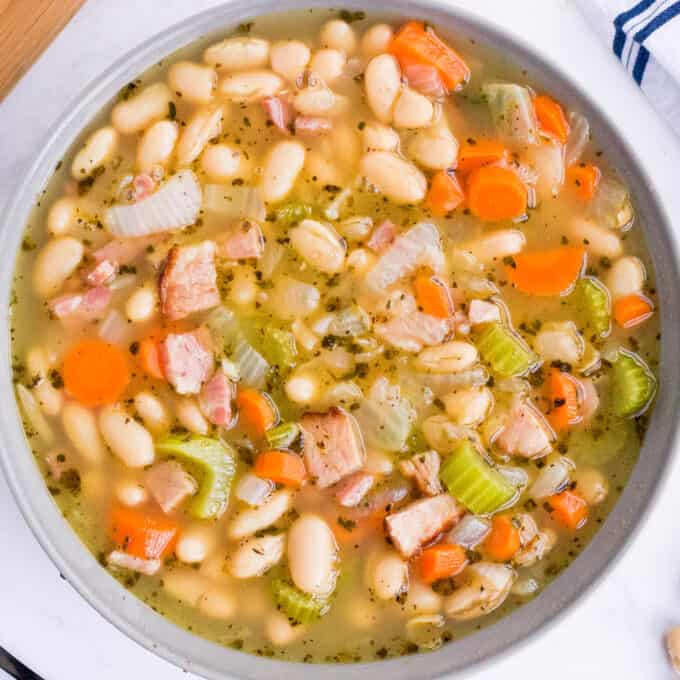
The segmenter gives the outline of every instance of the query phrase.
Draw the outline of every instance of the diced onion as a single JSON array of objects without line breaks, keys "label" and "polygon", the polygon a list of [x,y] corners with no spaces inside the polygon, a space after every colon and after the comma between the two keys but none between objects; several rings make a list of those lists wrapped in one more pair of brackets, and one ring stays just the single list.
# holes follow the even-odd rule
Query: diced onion
[{"label": "diced onion", "polygon": [[572,111],[569,115],[569,119],[570,131],[566,146],[565,157],[566,166],[571,166],[579,161],[590,139],[590,126],[586,117],[578,112]]},{"label": "diced onion", "polygon": [[487,519],[470,514],[464,516],[448,535],[447,540],[449,542],[457,544],[467,549],[473,549],[481,543],[487,536],[491,528],[490,523]]},{"label": "diced onion", "polygon": [[529,494],[532,499],[538,501],[553,495],[561,491],[568,484],[571,466],[565,457],[561,457],[556,460],[548,462],[541,470],[529,490]]},{"label": "diced onion", "polygon": [[103,320],[99,323],[98,333],[99,337],[108,342],[114,344],[118,344],[124,341],[128,328],[128,324],[126,320],[119,311],[112,309],[107,314]]},{"label": "diced onion", "polygon": [[262,505],[275,488],[275,484],[270,480],[260,478],[253,474],[247,473],[239,482],[236,488],[235,494],[238,499],[251,506],[256,507]]}]

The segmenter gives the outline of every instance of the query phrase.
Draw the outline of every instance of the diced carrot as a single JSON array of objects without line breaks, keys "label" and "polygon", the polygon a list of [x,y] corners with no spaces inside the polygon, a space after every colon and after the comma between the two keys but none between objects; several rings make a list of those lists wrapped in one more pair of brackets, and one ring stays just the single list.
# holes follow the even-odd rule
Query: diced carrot
[{"label": "diced carrot", "polygon": [[588,516],[588,507],[586,501],[579,495],[569,490],[565,490],[558,494],[552,496],[547,499],[547,503],[552,509],[552,516],[566,527],[572,530],[576,530],[583,526],[587,520]]},{"label": "diced carrot", "polygon": [[254,469],[254,473],[259,477],[272,480],[276,483],[296,487],[300,486],[307,476],[306,469],[303,459],[299,456],[293,453],[279,450],[270,450],[259,454],[255,462]]},{"label": "diced carrot", "polygon": [[654,313],[654,307],[652,302],[644,296],[639,294],[631,294],[615,301],[614,306],[614,316],[618,324],[622,327],[627,329],[638,325],[647,320]]},{"label": "diced carrot", "polygon": [[553,429],[558,433],[565,431],[573,424],[579,421],[580,417],[579,396],[578,385],[575,379],[568,373],[554,367],[550,369],[546,383],[549,404],[547,418]]},{"label": "diced carrot", "polygon": [[425,203],[432,211],[435,215],[444,216],[454,211],[464,201],[464,193],[454,171],[447,171],[443,170],[438,172],[433,176],[429,190],[427,194]]},{"label": "diced carrot", "polygon": [[461,572],[466,566],[468,561],[465,549],[459,545],[455,544],[446,544],[442,543],[431,547],[424,550],[421,555],[419,561],[420,572],[422,579],[425,583],[430,584],[442,579],[455,576]]},{"label": "diced carrot", "polygon": [[130,376],[127,358],[124,352],[116,346],[99,339],[85,339],[76,344],[66,353],[63,366],[63,377],[66,390],[79,402],[87,406],[97,406],[113,403],[118,400],[130,382]]},{"label": "diced carrot", "polygon": [[418,21],[408,21],[398,32],[389,47],[389,52],[400,60],[404,60],[411,64],[415,62],[432,66],[436,68],[445,86],[451,90],[458,89],[470,79],[470,70],[466,63],[452,48],[447,45],[430,29],[426,29],[423,23]]},{"label": "diced carrot", "polygon": [[506,267],[507,275],[512,284],[521,291],[532,295],[543,296],[552,296],[561,295],[569,292],[581,273],[584,265],[586,252],[583,246],[564,246],[556,249],[519,254],[513,257],[513,262]]},{"label": "diced carrot", "polygon": [[236,403],[239,415],[239,423],[252,435],[258,437],[262,437],[268,429],[275,425],[278,419],[278,415],[274,406],[270,398],[263,393],[251,388],[247,388],[239,391],[236,398]]},{"label": "diced carrot", "polygon": [[179,525],[171,519],[162,515],[152,514],[138,509],[122,506],[117,506],[112,509],[109,519],[109,531],[112,539],[120,549],[133,556],[143,559],[159,559],[170,553],[173,549],[176,541]]},{"label": "diced carrot", "polygon": [[474,140],[470,140],[463,144],[459,152],[456,169],[459,175],[465,175],[483,166],[510,160],[509,159],[509,151],[502,143],[490,140]]},{"label": "diced carrot", "polygon": [[534,98],[533,102],[536,115],[540,128],[554,137],[561,143],[566,144],[569,133],[569,123],[562,107],[559,103],[549,96],[545,95],[539,95]]},{"label": "diced carrot", "polygon": [[414,281],[414,289],[418,306],[425,314],[445,319],[450,317],[453,312],[453,305],[450,293],[447,286],[440,280],[426,274],[418,274]]},{"label": "diced carrot", "polygon": [[160,360],[159,341],[155,336],[150,336],[140,341],[139,345],[138,358],[144,371],[150,376],[160,380],[165,379]]},{"label": "diced carrot", "polygon": [[585,202],[592,200],[594,196],[601,177],[601,172],[598,167],[590,164],[581,163],[569,166],[566,171],[566,176],[567,184],[572,184],[579,199]]},{"label": "diced carrot", "polygon": [[496,561],[510,561],[521,547],[519,530],[513,523],[511,515],[497,515],[493,517],[491,530],[483,544],[483,548],[490,558]]},{"label": "diced carrot", "polygon": [[484,221],[495,221],[519,217],[525,214],[527,209],[528,193],[526,187],[520,179],[512,170],[497,166],[483,166],[470,173],[467,179],[467,203],[472,213]]}]

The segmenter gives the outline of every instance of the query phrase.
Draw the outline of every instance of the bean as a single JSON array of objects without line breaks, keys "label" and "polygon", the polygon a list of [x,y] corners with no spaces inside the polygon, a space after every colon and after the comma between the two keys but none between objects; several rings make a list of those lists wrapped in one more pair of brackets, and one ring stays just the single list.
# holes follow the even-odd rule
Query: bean
[{"label": "bean", "polygon": [[235,71],[260,68],[268,64],[270,46],[267,40],[249,37],[233,37],[224,40],[207,48],[202,56],[206,63],[221,71]]},{"label": "bean", "polygon": [[171,424],[170,417],[167,410],[161,401],[155,395],[148,391],[143,391],[136,394],[134,398],[134,405],[137,412],[142,419],[146,427],[151,431],[155,433],[163,432],[168,430]]},{"label": "bean", "polygon": [[281,612],[276,611],[269,614],[265,624],[266,632],[267,636],[273,645],[281,647],[290,644],[302,636],[305,631],[305,627],[301,625],[292,625],[287,616]]},{"label": "bean", "polygon": [[179,129],[177,123],[163,119],[151,125],[143,134],[138,144],[136,158],[136,163],[139,171],[149,173],[157,165],[164,166],[169,162],[179,135]]},{"label": "bean", "polygon": [[218,619],[228,619],[234,616],[237,610],[237,602],[235,597],[223,587],[214,586],[208,589],[200,598],[198,604],[200,611],[207,616]]},{"label": "bean", "polygon": [[445,169],[453,166],[457,158],[459,147],[458,141],[446,127],[438,126],[417,131],[407,144],[407,153],[417,163],[424,168],[432,170]]},{"label": "bean", "polygon": [[365,70],[364,81],[368,103],[376,118],[384,124],[389,124],[392,119],[392,113],[394,104],[401,88],[401,73],[398,62],[394,56],[387,54],[382,54],[370,60]]},{"label": "bean", "polygon": [[252,267],[238,267],[233,272],[233,278],[230,284],[228,297],[233,304],[240,307],[245,307],[251,305],[255,302],[259,289],[256,283],[255,276]]},{"label": "bean", "polygon": [[214,68],[187,61],[181,61],[172,65],[168,71],[168,82],[170,89],[184,100],[193,103],[207,103],[212,100],[217,83],[217,74]]},{"label": "bean", "polygon": [[337,102],[337,97],[333,91],[322,84],[300,90],[293,100],[293,104],[296,110],[303,115],[312,116],[323,116],[334,115]]},{"label": "bean", "polygon": [[220,182],[235,177],[239,172],[241,165],[241,153],[238,149],[226,144],[211,144],[206,147],[201,156],[201,167],[211,179]]},{"label": "bean", "polygon": [[34,265],[33,274],[33,287],[37,295],[42,298],[50,297],[58,292],[68,277],[72,275],[80,263],[84,254],[83,244],[75,238],[65,236],[51,239],[39,252]]},{"label": "bean", "polygon": [[228,528],[228,535],[230,539],[237,540],[248,537],[259,531],[272,525],[280,519],[292,507],[292,494],[290,490],[284,489],[271,495],[267,502],[257,508],[249,509],[242,511],[233,519]]},{"label": "bean", "polygon": [[293,402],[299,404],[308,404],[314,401],[320,389],[319,381],[317,377],[314,373],[303,370],[298,370],[287,378],[284,388],[287,397]]},{"label": "bean", "polygon": [[229,570],[234,577],[241,579],[248,579],[261,576],[282,559],[286,539],[284,534],[277,534],[248,539],[233,553],[229,561]]},{"label": "bean", "polygon": [[323,49],[316,52],[313,57],[310,64],[310,70],[327,84],[331,84],[342,75],[346,64],[346,57],[344,53],[336,49]]},{"label": "bean", "polygon": [[123,479],[116,484],[115,492],[117,499],[124,505],[132,507],[140,505],[144,503],[148,500],[148,494],[146,490],[137,480]]},{"label": "bean", "polygon": [[118,143],[118,133],[112,126],[106,126],[98,130],[91,135],[74,158],[71,169],[72,175],[76,180],[81,180],[87,177],[97,168],[102,166],[115,153]]},{"label": "bean", "polygon": [[77,214],[77,202],[75,198],[68,196],[63,196],[53,203],[48,213],[47,222],[47,228],[51,235],[56,236],[60,236],[68,233],[73,230],[76,224]]},{"label": "bean", "polygon": [[407,590],[408,590],[408,564],[400,558],[396,552],[390,551],[376,557],[372,566],[369,582],[372,590],[379,599],[388,600],[394,599]]},{"label": "bean", "polygon": [[285,199],[292,190],[305,161],[305,147],[297,141],[282,141],[274,145],[267,157],[264,164],[262,184],[263,197],[266,202],[276,203]]},{"label": "bean", "polygon": [[321,517],[311,514],[305,514],[298,518],[291,526],[289,530],[287,554],[291,576],[295,585],[305,592],[315,595],[328,595],[334,590],[337,573],[336,567],[337,555],[337,546],[333,534],[328,525]]},{"label": "bean", "polygon": [[453,392],[445,396],[443,400],[445,405],[447,415],[455,422],[460,425],[475,425],[481,423],[490,411],[493,403],[493,397],[491,392],[486,386],[481,387],[473,387]]},{"label": "bean", "polygon": [[99,463],[104,457],[104,445],[101,438],[94,413],[76,402],[67,402],[62,409],[62,423],[66,434],[79,454],[90,463]]},{"label": "bean", "polygon": [[191,164],[201,153],[208,142],[219,135],[222,129],[223,112],[221,107],[200,110],[195,113],[182,132],[177,145],[177,164],[182,166]]},{"label": "bean", "polygon": [[383,194],[396,203],[401,204],[413,204],[422,201],[427,190],[427,181],[424,175],[413,165],[391,152],[376,151],[365,153],[360,163],[360,171],[367,181]]},{"label": "bean", "polygon": [[352,27],[346,22],[339,19],[327,21],[322,27],[320,33],[320,40],[322,45],[327,48],[331,48],[343,51],[346,55],[350,55],[356,50],[357,42],[356,36]]},{"label": "bean", "polygon": [[309,265],[325,273],[336,273],[342,270],[345,261],[346,247],[344,242],[334,229],[330,225],[311,219],[305,219],[298,226],[293,228],[288,233],[292,247]]},{"label": "bean", "polygon": [[424,95],[408,87],[404,87],[396,100],[393,113],[393,124],[399,128],[419,128],[427,126],[432,123],[434,112],[434,108],[431,101]]},{"label": "bean", "polygon": [[387,51],[393,38],[393,30],[388,24],[376,24],[366,31],[361,40],[361,49],[362,53],[365,57],[370,58]]},{"label": "bean", "polygon": [[272,45],[270,53],[271,67],[276,73],[294,83],[298,77],[303,73],[309,62],[311,54],[309,47],[300,41],[294,40],[278,42]]},{"label": "bean", "polygon": [[558,326],[545,328],[536,335],[534,342],[534,348],[546,362],[559,361],[577,365],[584,353],[585,347],[583,339],[572,322],[564,322]]},{"label": "bean", "polygon": [[135,291],[128,299],[125,306],[125,312],[128,319],[134,323],[143,323],[150,320],[155,314],[157,309],[157,303],[155,291],[150,286],[143,286]]},{"label": "bean", "polygon": [[410,615],[417,614],[436,614],[441,610],[443,602],[442,597],[438,594],[429,586],[418,580],[413,580],[409,585],[408,593],[404,605],[404,611]]},{"label": "bean", "polygon": [[357,241],[362,240],[369,236],[373,228],[373,221],[371,217],[365,216],[354,216],[344,220],[338,225],[338,229],[343,237]]},{"label": "bean", "polygon": [[195,399],[188,397],[183,397],[177,401],[175,409],[176,416],[181,425],[194,434],[205,435],[208,433],[209,425],[207,421],[204,417]]},{"label": "bean", "polygon": [[163,574],[162,584],[163,588],[172,596],[183,603],[192,606],[197,606],[202,595],[207,592],[211,585],[209,580],[192,569],[188,568],[168,570]]},{"label": "bean", "polygon": [[357,248],[351,252],[347,259],[347,268],[356,274],[362,274],[366,272],[375,264],[376,258],[374,254],[363,248]]},{"label": "bean", "polygon": [[625,256],[616,260],[604,277],[604,282],[609,290],[613,299],[641,293],[645,282],[646,274],[644,265],[640,259],[634,256]]},{"label": "bean", "polygon": [[576,484],[576,491],[582,496],[589,506],[601,503],[608,496],[609,485],[607,480],[603,474],[598,469],[590,467],[583,468],[579,467],[572,473],[573,480]]},{"label": "bean", "polygon": [[577,244],[583,244],[589,252],[596,256],[605,257],[612,259],[620,257],[623,251],[623,247],[620,237],[613,231],[605,227],[583,218],[577,217],[572,220],[569,226],[569,230],[570,234]]},{"label": "bean", "polygon": [[166,84],[158,82],[147,87],[134,96],[117,104],[111,112],[111,120],[114,127],[119,133],[128,135],[138,133],[155,121],[165,118],[168,114],[170,103],[173,99],[172,93]]},{"label": "bean", "polygon": [[312,352],[318,344],[319,340],[318,338],[301,319],[297,318],[291,323],[291,329],[295,337],[296,343],[307,351]]},{"label": "bean", "polygon": [[183,562],[189,564],[196,564],[201,562],[215,549],[215,535],[213,529],[210,527],[195,525],[182,531],[178,539],[175,549],[175,553],[178,559]]},{"label": "bean", "polygon": [[281,77],[272,71],[263,70],[238,73],[224,77],[219,84],[220,93],[236,103],[251,103],[276,94],[284,87],[284,82]]},{"label": "bean", "polygon": [[153,440],[148,430],[132,418],[117,405],[103,407],[99,414],[99,424],[103,439],[114,454],[129,467],[143,467],[151,464],[155,460]]},{"label": "bean", "polygon": [[502,260],[504,257],[514,255],[522,251],[527,240],[521,231],[514,229],[506,229],[492,232],[464,245],[463,250],[471,254],[481,262],[486,264]]},{"label": "bean", "polygon": [[375,122],[366,125],[363,130],[362,134],[364,151],[386,151],[395,152],[399,149],[400,143],[400,138],[397,132],[390,126]]}]

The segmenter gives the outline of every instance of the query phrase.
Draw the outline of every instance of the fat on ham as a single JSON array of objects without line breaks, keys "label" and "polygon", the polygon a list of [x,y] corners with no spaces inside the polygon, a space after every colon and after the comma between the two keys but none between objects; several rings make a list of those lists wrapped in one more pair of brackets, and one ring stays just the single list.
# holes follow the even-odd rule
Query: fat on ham
[{"label": "fat on ham", "polygon": [[219,426],[228,426],[232,421],[232,401],[235,396],[235,385],[229,379],[222,370],[218,370],[202,387],[199,396],[199,406],[205,417],[213,424]]},{"label": "fat on ham", "polygon": [[399,467],[401,472],[405,477],[414,479],[421,492],[430,496],[434,496],[442,492],[442,487],[439,479],[440,459],[439,455],[435,450],[431,450],[416,455],[406,460],[400,462]]},{"label": "fat on ham", "polygon": [[262,105],[268,118],[276,128],[285,134],[291,134],[294,112],[292,103],[286,98],[278,96],[268,96],[263,98]]},{"label": "fat on ham", "polygon": [[335,489],[335,497],[339,505],[349,508],[356,507],[373,487],[376,481],[375,476],[367,472],[359,471],[341,480]]},{"label": "fat on ham", "polygon": [[265,240],[261,228],[256,222],[249,220],[243,220],[236,228],[221,240],[217,243],[217,255],[222,258],[238,260],[260,258],[264,252]]}]

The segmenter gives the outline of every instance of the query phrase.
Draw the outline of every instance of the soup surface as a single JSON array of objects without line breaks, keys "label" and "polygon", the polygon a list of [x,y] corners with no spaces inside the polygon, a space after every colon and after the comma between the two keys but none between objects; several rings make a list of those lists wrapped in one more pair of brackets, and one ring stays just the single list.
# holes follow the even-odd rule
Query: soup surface
[{"label": "soup surface", "polygon": [[656,386],[659,329],[651,264],[627,187],[618,178],[582,113],[555,99],[503,55],[415,20],[391,24],[356,13],[323,11],[267,17],[183,50],[126,87],[64,159],[31,218],[18,258],[11,311],[16,388],[28,439],[56,504],[105,569],[156,611],[201,636],[247,652],[304,662],[371,660],[436,648],[484,626],[540,593],[586,545],[616,501],[636,460]]}]

